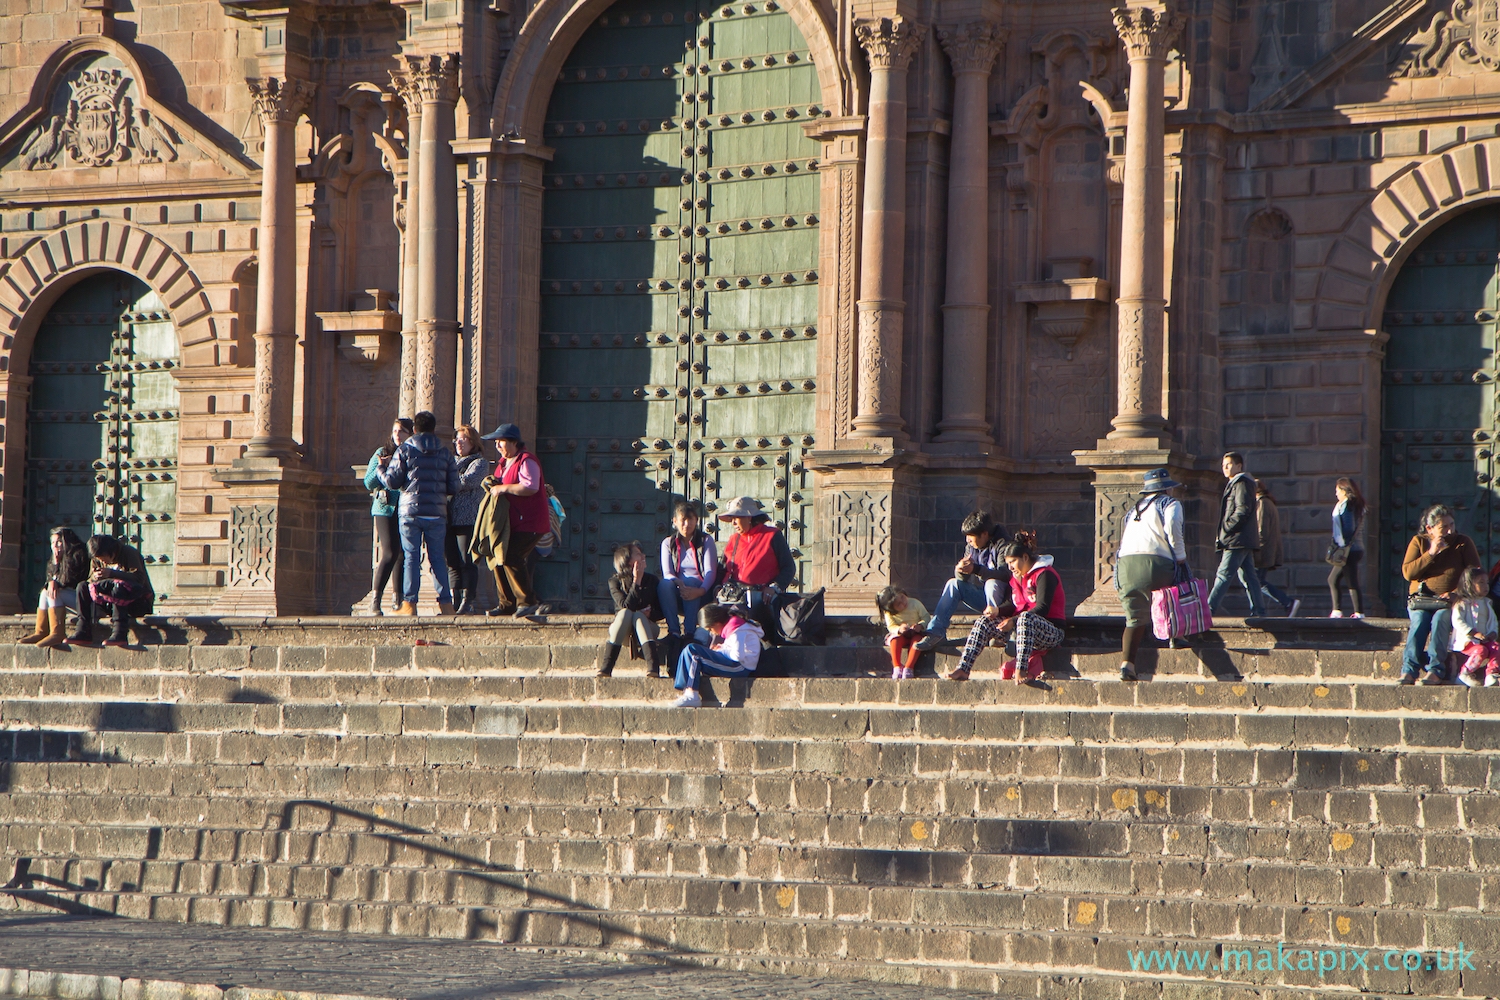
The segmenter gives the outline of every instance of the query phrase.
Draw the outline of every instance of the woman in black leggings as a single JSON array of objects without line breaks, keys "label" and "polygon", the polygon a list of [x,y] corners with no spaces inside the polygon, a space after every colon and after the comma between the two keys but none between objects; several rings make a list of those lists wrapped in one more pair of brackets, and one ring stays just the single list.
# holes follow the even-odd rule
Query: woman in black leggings
[{"label": "woman in black leggings", "polygon": [[1331,618],[1342,618],[1340,585],[1350,590],[1352,605],[1351,618],[1363,619],[1360,568],[1364,553],[1360,536],[1367,505],[1356,485],[1349,478],[1340,478],[1336,484],[1337,503],[1332,516],[1333,543],[1330,548],[1329,559],[1331,570],[1328,581],[1332,605]]},{"label": "woman in black leggings", "polygon": [[380,477],[380,472],[394,454],[396,448],[412,435],[412,421],[408,418],[398,418],[392,425],[390,439],[373,454],[367,467],[364,483],[371,496],[371,513],[375,526],[379,549],[379,560],[374,569],[369,610],[372,615],[382,616],[382,595],[388,581],[395,580],[393,596],[399,606],[402,600],[400,591],[404,565],[403,553],[398,527],[398,492],[386,489]]}]

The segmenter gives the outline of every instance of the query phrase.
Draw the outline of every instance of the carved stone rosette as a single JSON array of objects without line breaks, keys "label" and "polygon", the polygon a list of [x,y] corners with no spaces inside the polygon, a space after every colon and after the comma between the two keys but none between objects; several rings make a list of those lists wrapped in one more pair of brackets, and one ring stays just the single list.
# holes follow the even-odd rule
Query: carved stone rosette
[{"label": "carved stone rosette", "polygon": [[886,69],[906,71],[926,30],[925,25],[898,16],[856,21],[855,28],[857,41],[865,51],[872,69]]},{"label": "carved stone rosette", "polygon": [[255,110],[265,126],[280,123],[294,123],[307,108],[315,94],[316,84],[297,79],[283,80],[275,77],[247,78],[246,84],[251,94]]},{"label": "carved stone rosette", "polygon": [[969,21],[957,26],[944,26],[937,29],[938,38],[949,58],[954,74],[978,73],[988,75],[997,56],[1005,44],[1008,34],[1006,30],[989,21]]},{"label": "carved stone rosette", "polygon": [[1116,30],[1126,48],[1129,59],[1164,60],[1181,30],[1183,23],[1176,10],[1167,3],[1147,6],[1122,6],[1112,11]]},{"label": "carved stone rosette", "polygon": [[[441,55],[419,56],[404,56],[406,67],[403,72],[393,74],[393,81],[402,78],[397,85],[403,88],[403,96],[411,107],[415,96],[417,103],[456,104],[459,94],[460,82],[459,78],[460,56],[456,52]],[[407,93],[404,88],[410,88],[411,94]]]}]

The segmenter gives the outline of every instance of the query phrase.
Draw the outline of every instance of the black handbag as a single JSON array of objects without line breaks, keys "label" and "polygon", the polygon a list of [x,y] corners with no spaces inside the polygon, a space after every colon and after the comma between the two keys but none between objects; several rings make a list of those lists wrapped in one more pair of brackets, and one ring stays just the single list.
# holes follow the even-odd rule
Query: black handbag
[{"label": "black handbag", "polygon": [[1410,611],[1421,611],[1428,612],[1446,609],[1450,607],[1450,602],[1432,593],[1426,585],[1422,584],[1417,592],[1413,593],[1408,596],[1407,606]]},{"label": "black handbag", "polygon": [[1346,564],[1351,550],[1351,546],[1347,545],[1340,546],[1335,543],[1330,543],[1325,555],[1325,562],[1331,565],[1338,566],[1342,566]]}]

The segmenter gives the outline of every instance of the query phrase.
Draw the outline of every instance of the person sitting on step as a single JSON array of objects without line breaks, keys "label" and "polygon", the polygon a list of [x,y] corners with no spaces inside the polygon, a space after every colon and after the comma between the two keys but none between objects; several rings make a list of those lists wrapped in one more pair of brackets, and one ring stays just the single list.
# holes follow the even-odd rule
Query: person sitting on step
[{"label": "person sitting on step", "polygon": [[89,575],[89,557],[84,544],[70,527],[59,526],[53,528],[50,534],[51,558],[46,568],[46,583],[39,596],[35,632],[19,641],[24,644],[36,644],[40,647],[49,648],[66,645],[64,613],[70,608],[76,612],[79,608],[77,587],[87,582]]},{"label": "person sitting on step", "polygon": [[1487,574],[1477,566],[1464,570],[1451,601],[1451,656],[1461,661],[1457,674],[1459,681],[1467,687],[1494,686],[1500,682],[1500,630],[1492,603],[1488,596],[1489,582]]},{"label": "person sitting on step", "polygon": [[922,602],[909,597],[904,590],[888,585],[877,594],[878,623],[887,628],[886,643],[890,650],[892,665],[892,679],[909,679],[913,677],[915,666],[922,653],[914,647],[926,631],[929,614]]},{"label": "person sitting on step", "polygon": [[1015,631],[1016,659],[1005,662],[1001,672],[1002,679],[1015,679],[1018,684],[1040,679],[1045,675],[1044,653],[1058,646],[1064,638],[1063,626],[1066,616],[1066,602],[1061,580],[1050,555],[1037,555],[1034,533],[1018,531],[1012,540],[1003,546],[1002,555],[1010,572],[1010,597],[1004,606],[988,605],[974,625],[963,653],[960,666],[948,675],[949,680],[966,680],[981,650],[994,638]]},{"label": "person sitting on step", "polygon": [[155,595],[143,558],[136,548],[108,535],[95,535],[87,542],[87,551],[91,561],[89,584],[77,588],[80,619],[74,634],[68,638],[69,643],[91,645],[93,641],[93,625],[103,605],[109,608],[113,631],[103,645],[128,647],[134,620],[153,611]]},{"label": "person sitting on step", "polygon": [[683,644],[692,640],[700,608],[708,601],[718,574],[717,552],[714,539],[701,529],[699,509],[695,501],[681,500],[675,504],[673,519],[674,532],[662,540],[660,551],[661,582],[659,586],[659,600],[666,619],[668,662],[674,662]]},{"label": "person sitting on step", "polygon": [[748,496],[734,498],[727,510],[718,515],[720,520],[730,522],[734,530],[724,546],[719,598],[732,604],[742,604],[767,621],[775,617],[774,598],[788,587],[796,576],[797,566],[784,533],[768,523],[770,515],[764,512],[761,502]]},{"label": "person sitting on step", "polygon": [[674,707],[698,707],[703,703],[697,687],[701,676],[711,676],[731,678],[753,676],[761,654],[764,632],[759,624],[741,617],[725,606],[714,604],[700,609],[699,626],[712,636],[711,646],[695,642],[686,646],[677,660],[675,686],[682,694],[674,703]]},{"label": "person sitting on step", "polygon": [[974,611],[1006,604],[1005,589],[1011,576],[999,551],[1008,539],[1005,530],[994,523],[988,513],[975,510],[964,518],[961,528],[966,544],[964,555],[954,567],[954,577],[948,581],[934,611],[926,634],[915,646],[920,651],[929,651],[946,642],[950,619],[961,604]]},{"label": "person sitting on step", "polygon": [[632,542],[616,548],[613,556],[616,573],[609,579],[609,587],[617,612],[609,630],[609,638],[601,647],[596,665],[596,676],[609,678],[624,645],[634,636],[639,640],[643,656],[647,662],[647,677],[660,677],[658,652],[659,648],[657,623],[663,616],[658,594],[659,581],[656,576],[646,571],[647,559],[639,543]]}]

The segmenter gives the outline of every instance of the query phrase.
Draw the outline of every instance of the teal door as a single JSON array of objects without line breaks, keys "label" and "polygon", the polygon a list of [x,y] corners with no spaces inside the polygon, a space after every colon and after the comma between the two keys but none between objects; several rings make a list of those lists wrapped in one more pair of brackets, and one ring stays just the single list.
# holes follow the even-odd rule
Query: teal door
[{"label": "teal door", "polygon": [[801,125],[821,113],[815,70],[800,32],[774,1],[723,8],[700,3],[671,6],[626,0],[611,7],[580,40],[558,78],[548,111],[546,140],[557,152],[545,175],[538,428],[535,433],[546,476],[570,511],[565,541],[538,570],[541,597],[584,610],[608,610],[612,549],[635,539],[651,550],[669,527],[671,504],[683,495],[698,501],[710,516],[732,496],[754,495],[786,531],[806,583],[812,547],[812,489],[804,458],[813,445],[816,360],[818,146]]},{"label": "teal door", "polygon": [[45,576],[51,528],[68,525],[83,539],[96,532],[121,537],[141,550],[159,598],[168,596],[173,587],[171,567],[175,538],[178,429],[178,398],[174,374],[177,363],[176,334],[164,304],[143,282],[125,275],[113,273],[88,278],[67,291],[43,320],[32,349],[21,579],[23,607],[33,607]]},{"label": "teal door", "polygon": [[1387,300],[1384,325],[1389,335],[1383,380],[1382,477],[1380,496],[1380,594],[1393,614],[1403,613],[1406,587],[1400,567],[1408,540],[1418,531],[1421,511],[1438,502],[1454,508],[1459,530],[1474,539],[1486,569],[1500,556],[1500,508],[1494,487],[1497,416],[1496,336],[1500,289],[1500,208],[1485,208],[1458,217],[1429,236],[1402,266]]}]

